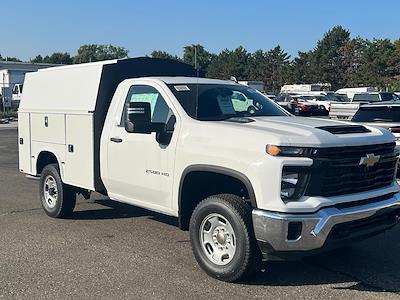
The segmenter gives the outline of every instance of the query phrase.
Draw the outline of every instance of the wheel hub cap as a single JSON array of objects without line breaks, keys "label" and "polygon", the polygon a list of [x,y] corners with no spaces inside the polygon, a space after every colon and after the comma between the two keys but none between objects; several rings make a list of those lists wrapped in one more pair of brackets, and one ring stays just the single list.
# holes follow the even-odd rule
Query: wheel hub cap
[{"label": "wheel hub cap", "polygon": [[214,242],[216,242],[221,245],[225,245],[227,240],[227,232],[225,232],[225,229],[221,227],[218,227],[218,228],[214,230],[213,238]]},{"label": "wheel hub cap", "polygon": [[236,237],[233,228],[229,222],[226,218],[219,214],[214,213],[207,216],[203,221],[200,227],[200,238],[203,252],[207,257],[210,261],[218,265],[225,265],[229,263],[233,258],[236,251]]},{"label": "wheel hub cap", "polygon": [[50,208],[54,208],[56,205],[58,197],[58,191],[56,181],[53,176],[48,175],[50,176],[47,176],[44,182],[44,189],[43,189],[45,204]]}]

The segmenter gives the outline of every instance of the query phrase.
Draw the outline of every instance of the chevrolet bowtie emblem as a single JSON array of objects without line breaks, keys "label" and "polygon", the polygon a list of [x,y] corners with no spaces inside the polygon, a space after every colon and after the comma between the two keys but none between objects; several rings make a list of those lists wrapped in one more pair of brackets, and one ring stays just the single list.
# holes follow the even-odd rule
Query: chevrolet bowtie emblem
[{"label": "chevrolet bowtie emblem", "polygon": [[367,167],[371,167],[375,165],[379,160],[380,159],[380,155],[375,156],[374,154],[367,154],[366,157],[362,157],[360,160],[359,165],[366,165]]}]

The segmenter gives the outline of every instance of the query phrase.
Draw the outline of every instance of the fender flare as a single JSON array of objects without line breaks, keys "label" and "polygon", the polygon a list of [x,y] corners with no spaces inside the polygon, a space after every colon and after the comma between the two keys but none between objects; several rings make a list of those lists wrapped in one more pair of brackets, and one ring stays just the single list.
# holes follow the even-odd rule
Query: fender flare
[{"label": "fender flare", "polygon": [[39,175],[37,171],[37,169],[39,158],[43,153],[47,153],[51,154],[56,158],[57,162],[60,172],[60,176],[63,181],[63,173],[62,166],[62,162],[57,154],[54,153],[54,151],[46,149],[42,149],[37,155],[37,157],[35,165],[35,172],[36,176]]},{"label": "fender flare", "polygon": [[248,192],[250,202],[253,208],[257,208],[257,204],[255,195],[254,190],[250,181],[247,176],[242,173],[235,170],[223,167],[212,165],[198,164],[196,165],[191,165],[185,168],[181,176],[179,185],[178,202],[178,211],[179,221],[181,218],[182,198],[183,184],[186,177],[189,173],[196,171],[202,171],[211,172],[224,175],[230,176],[242,182],[245,186]]}]

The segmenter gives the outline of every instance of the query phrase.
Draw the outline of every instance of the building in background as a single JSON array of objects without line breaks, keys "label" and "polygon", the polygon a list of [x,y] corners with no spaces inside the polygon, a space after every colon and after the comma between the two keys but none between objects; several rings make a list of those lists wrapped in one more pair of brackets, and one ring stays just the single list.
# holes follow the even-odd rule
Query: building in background
[{"label": "building in background", "polygon": [[6,108],[18,108],[19,103],[23,87],[24,78],[26,73],[36,71],[40,69],[56,66],[59,65],[49,64],[40,64],[32,63],[18,62],[0,61],[0,89],[1,101],[3,110]]}]

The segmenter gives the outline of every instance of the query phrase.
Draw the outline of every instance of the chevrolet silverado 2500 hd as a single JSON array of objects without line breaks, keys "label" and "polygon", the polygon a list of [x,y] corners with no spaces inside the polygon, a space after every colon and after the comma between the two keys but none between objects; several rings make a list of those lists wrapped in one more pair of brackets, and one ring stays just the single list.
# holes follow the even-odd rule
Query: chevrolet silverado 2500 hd
[{"label": "chevrolet silverado 2500 hd", "polygon": [[[210,275],[224,281],[236,281],[256,271],[260,259],[296,253],[308,253],[382,232],[398,223],[400,212],[399,187],[395,180],[397,159],[394,136],[388,130],[327,120],[294,117],[279,106],[251,88],[228,81],[199,78],[192,67],[179,62],[159,59],[137,58],[51,68],[27,74],[19,114],[19,153],[20,171],[40,178],[40,198],[44,210],[50,217],[64,218],[73,212],[77,193],[86,197],[95,190],[112,199],[177,217],[181,228],[189,230],[194,255],[200,266]],[[234,95],[240,94],[251,100],[252,109],[236,103]]]}]

